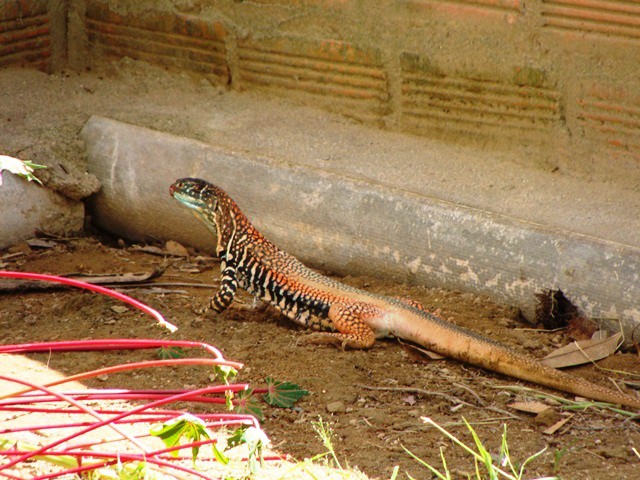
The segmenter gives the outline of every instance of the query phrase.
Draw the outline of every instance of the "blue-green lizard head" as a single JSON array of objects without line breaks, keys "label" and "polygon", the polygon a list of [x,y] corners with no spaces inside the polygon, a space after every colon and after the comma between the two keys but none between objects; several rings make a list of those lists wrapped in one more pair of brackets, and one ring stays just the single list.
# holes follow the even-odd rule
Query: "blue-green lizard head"
[{"label": "blue-green lizard head", "polygon": [[222,189],[204,180],[195,178],[182,178],[174,182],[170,187],[169,192],[179,202],[193,210],[194,215],[204,223],[218,238],[218,253],[225,252],[238,226],[246,227],[250,224],[237,205]]}]

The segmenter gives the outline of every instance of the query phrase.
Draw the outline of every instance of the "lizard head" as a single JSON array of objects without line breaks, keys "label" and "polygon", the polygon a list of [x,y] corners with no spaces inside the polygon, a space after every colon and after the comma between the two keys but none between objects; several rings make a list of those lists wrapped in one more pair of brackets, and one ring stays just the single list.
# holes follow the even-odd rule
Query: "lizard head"
[{"label": "lizard head", "polygon": [[194,178],[183,178],[178,180],[170,186],[170,194],[177,200],[186,206],[198,212],[213,214],[217,211],[220,203],[220,198],[227,195],[223,190],[210,183],[200,179]]},{"label": "lizard head", "polygon": [[232,239],[238,225],[246,223],[246,219],[234,201],[220,188],[204,180],[193,178],[182,178],[173,183],[170,187],[169,192],[174,198],[187,207],[193,210],[194,215],[206,225],[218,238],[217,252],[220,255],[228,249],[229,243]]}]

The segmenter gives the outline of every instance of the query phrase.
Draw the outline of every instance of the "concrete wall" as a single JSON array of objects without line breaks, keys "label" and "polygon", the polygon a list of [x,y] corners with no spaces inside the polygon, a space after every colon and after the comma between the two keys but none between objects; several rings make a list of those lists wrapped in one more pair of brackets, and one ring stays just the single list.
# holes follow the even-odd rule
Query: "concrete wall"
[{"label": "concrete wall", "polygon": [[492,148],[513,149],[521,162],[534,162],[544,168],[559,168],[580,174],[600,173],[622,181],[639,171],[640,158],[640,4],[603,0],[284,0],[223,1],[185,0],[147,2],[131,0],[87,0],[71,2],[70,20],[71,61],[81,68],[95,53],[112,57],[128,56],[201,74],[237,89],[256,89],[318,105],[361,121],[401,131]]}]

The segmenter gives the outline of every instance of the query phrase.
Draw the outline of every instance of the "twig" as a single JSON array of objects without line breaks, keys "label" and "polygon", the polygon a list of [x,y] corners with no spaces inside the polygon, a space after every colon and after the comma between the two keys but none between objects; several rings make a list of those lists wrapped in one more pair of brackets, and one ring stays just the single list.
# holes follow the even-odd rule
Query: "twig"
[{"label": "twig", "polygon": [[444,398],[452,403],[461,404],[468,406],[477,408],[476,406],[462,400],[457,397],[446,394],[442,392],[432,391],[427,390],[413,387],[378,387],[359,384],[354,385],[360,388],[377,391],[390,391],[410,393],[415,393],[427,396],[439,396]]},{"label": "twig", "polygon": [[118,289],[130,288],[149,287],[180,287],[201,288],[214,289],[218,287],[220,283],[209,283],[205,284],[201,283],[177,282],[149,282],[145,283],[141,283],[121,285],[117,285]]},{"label": "twig", "polygon": [[481,406],[486,406],[486,401],[485,403],[482,399],[474,390],[467,386],[459,383],[454,382],[451,384],[466,391],[470,393],[476,400]]},{"label": "twig", "polygon": [[178,327],[166,321],[162,315],[154,309],[139,301],[121,293],[96,285],[68,278],[51,275],[40,274],[28,272],[19,272],[0,270],[0,277],[36,280],[67,284],[76,287],[92,291],[113,297],[127,303],[144,312],[152,316],[156,319],[157,323],[166,328],[171,332],[175,332]]},{"label": "twig", "polygon": [[[130,284],[138,285],[142,285],[149,281],[159,277],[163,275],[165,269],[159,268],[151,272],[147,273],[104,274],[86,274],[76,273],[63,275],[62,278],[76,279],[83,282],[94,285],[113,286],[126,286]],[[0,281],[0,291],[9,293],[14,292],[34,291],[56,289],[64,289],[74,285],[67,284],[35,281],[26,280],[22,281],[11,280],[9,281]]]}]

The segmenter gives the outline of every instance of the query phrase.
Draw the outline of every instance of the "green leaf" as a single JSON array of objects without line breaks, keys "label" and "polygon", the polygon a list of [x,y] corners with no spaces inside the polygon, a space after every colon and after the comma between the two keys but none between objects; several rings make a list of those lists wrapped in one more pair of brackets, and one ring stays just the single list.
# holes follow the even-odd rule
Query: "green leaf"
[{"label": "green leaf", "polygon": [[256,400],[253,396],[253,389],[248,389],[237,392],[234,402],[235,404],[235,412],[242,414],[247,414],[255,416],[260,421],[264,420],[264,416],[262,410]]},{"label": "green leaf", "polygon": [[[185,426],[183,422],[177,422],[160,425],[156,425],[151,428],[150,434],[159,437],[168,449],[177,445],[178,445],[185,429]],[[176,450],[171,452],[171,455],[178,457],[178,451]]]},{"label": "green leaf", "polygon": [[118,457],[118,462],[115,468],[118,480],[144,480],[156,477],[151,476],[148,468],[146,462],[130,462],[122,464]]},{"label": "green leaf", "polygon": [[212,443],[213,453],[217,461],[224,465],[228,464],[230,460],[229,459],[226,455],[218,449],[216,444],[214,442],[213,445]]},{"label": "green leaf", "polygon": [[244,425],[237,429],[227,440],[227,448],[232,448],[241,444],[247,444],[249,453],[248,456],[248,462],[250,471],[254,474],[256,473],[258,462],[262,463],[263,459],[262,452],[264,447],[268,445],[270,441],[264,431],[257,427]]},{"label": "green leaf", "polygon": [[291,408],[297,400],[305,396],[310,395],[308,391],[303,389],[298,385],[288,382],[280,382],[276,381],[268,376],[266,380],[268,391],[263,397],[268,404],[284,408]]},{"label": "green leaf", "polygon": [[157,357],[163,360],[170,359],[184,358],[185,354],[184,350],[180,347],[172,346],[167,347],[161,347],[157,349]]},{"label": "green leaf", "polygon": [[[203,421],[199,418],[187,413],[162,425],[157,425],[151,428],[150,433],[160,438],[169,449],[179,444],[182,437],[186,438],[188,442],[197,442],[203,439],[210,439],[211,436]],[[199,452],[199,446],[192,446],[192,457],[194,464]],[[174,457],[178,456],[178,449],[171,452]]]},{"label": "green leaf", "polygon": [[233,448],[243,443],[245,443],[245,439],[244,435],[247,429],[248,429],[248,425],[242,425],[235,430],[232,435],[227,438],[227,449]]},{"label": "green leaf", "polygon": [[222,365],[216,365],[214,368],[214,372],[217,378],[221,379],[226,385],[237,376],[238,371],[234,368],[230,366]]},{"label": "green leaf", "polygon": [[30,161],[25,161],[12,157],[4,155],[0,155],[0,185],[2,185],[2,178],[1,174],[3,170],[7,170],[28,180],[29,181],[35,181],[38,183],[43,184],[38,178],[33,175],[34,170],[48,167],[37,164]]}]

